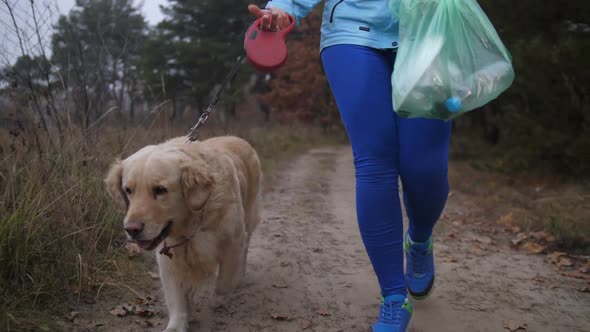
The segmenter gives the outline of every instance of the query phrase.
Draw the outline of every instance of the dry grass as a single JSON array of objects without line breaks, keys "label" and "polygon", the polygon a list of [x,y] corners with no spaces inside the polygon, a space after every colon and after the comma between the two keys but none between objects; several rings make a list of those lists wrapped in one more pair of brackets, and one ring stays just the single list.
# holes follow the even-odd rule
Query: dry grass
[{"label": "dry grass", "polygon": [[471,196],[485,213],[486,219],[493,223],[504,216],[510,215],[515,224],[525,231],[535,231],[544,230],[554,234],[557,240],[555,246],[559,249],[586,254],[590,254],[590,187],[588,183],[580,182],[566,181],[546,173],[514,174],[502,170],[502,165],[489,161],[485,162],[473,161],[451,161],[449,176],[452,190],[456,190]]},{"label": "dry grass", "polygon": [[[143,146],[186,133],[186,128],[180,128],[154,120],[151,124],[123,129],[112,126],[89,132],[70,131],[62,147],[40,154],[26,133],[15,139],[3,135],[0,165],[0,330],[51,329],[50,321],[63,320],[63,315],[72,310],[81,302],[96,301],[100,294],[119,288],[132,289],[145,281],[145,264],[140,260],[128,258],[125,251],[121,219],[104,190],[102,181],[109,165],[115,156],[127,156]],[[278,127],[262,129],[229,128],[221,129],[206,125],[200,135],[202,139],[227,133],[240,136],[250,141],[260,154],[265,173],[269,173],[281,161],[303,148],[327,141],[327,137],[315,129]]]}]

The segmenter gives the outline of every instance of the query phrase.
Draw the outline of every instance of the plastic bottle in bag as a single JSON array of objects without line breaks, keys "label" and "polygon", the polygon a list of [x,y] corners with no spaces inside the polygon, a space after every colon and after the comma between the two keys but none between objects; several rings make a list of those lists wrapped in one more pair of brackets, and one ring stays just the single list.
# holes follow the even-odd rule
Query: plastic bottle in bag
[{"label": "plastic bottle in bag", "polygon": [[[512,79],[512,71],[511,67],[508,63],[501,61],[503,62],[496,62],[484,67],[466,78],[465,82],[473,87],[472,88],[464,87],[455,90],[455,93],[446,100],[445,106],[449,112],[454,113],[460,112],[464,107],[466,99],[475,95],[475,97],[493,95],[498,89],[498,87],[508,84]],[[481,105],[469,105],[473,108],[483,106]]]}]

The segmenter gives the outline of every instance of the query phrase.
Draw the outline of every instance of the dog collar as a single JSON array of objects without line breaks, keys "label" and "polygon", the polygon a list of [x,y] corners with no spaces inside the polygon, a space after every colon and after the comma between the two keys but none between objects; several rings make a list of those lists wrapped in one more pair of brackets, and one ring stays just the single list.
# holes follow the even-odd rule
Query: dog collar
[{"label": "dog collar", "polygon": [[179,247],[184,245],[191,239],[189,238],[184,238],[184,240],[183,240],[178,243],[171,246],[168,246],[165,240],[162,248],[159,252],[159,254],[162,254],[168,256],[171,260],[173,255],[170,251],[170,249],[177,247]]}]

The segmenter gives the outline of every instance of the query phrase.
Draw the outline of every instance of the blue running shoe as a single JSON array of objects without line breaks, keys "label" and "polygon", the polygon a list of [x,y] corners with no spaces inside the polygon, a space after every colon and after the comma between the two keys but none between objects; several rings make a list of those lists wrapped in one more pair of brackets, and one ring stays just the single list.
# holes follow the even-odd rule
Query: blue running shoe
[{"label": "blue running shoe", "polygon": [[405,296],[395,294],[383,298],[380,308],[380,312],[378,320],[372,327],[372,332],[404,332],[409,331],[411,318],[413,310],[412,304]]},{"label": "blue running shoe", "polygon": [[432,235],[425,243],[413,243],[407,234],[404,243],[404,249],[406,256],[406,270],[405,274],[408,290],[412,298],[419,300],[425,299],[430,294],[434,284],[435,276],[435,271],[433,249],[433,244]]}]

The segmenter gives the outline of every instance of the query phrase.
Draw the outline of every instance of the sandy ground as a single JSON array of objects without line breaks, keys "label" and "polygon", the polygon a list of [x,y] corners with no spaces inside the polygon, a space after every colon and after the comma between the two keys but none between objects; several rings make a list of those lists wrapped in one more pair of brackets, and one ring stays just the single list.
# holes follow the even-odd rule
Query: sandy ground
[{"label": "sandy ground", "polygon": [[[273,175],[274,188],[265,195],[263,219],[251,242],[247,275],[239,289],[225,298],[212,297],[203,292],[197,300],[196,322],[190,325],[194,331],[368,331],[378,312],[379,291],[376,279],[360,238],[356,222],[352,157],[349,147],[314,149],[299,157],[282,170]],[[414,301],[415,309],[413,331],[590,331],[590,294],[578,290],[589,285],[586,281],[562,276],[540,256],[528,255],[510,248],[503,232],[489,232],[490,226],[474,200],[467,195],[453,191],[441,220],[435,230],[435,250],[437,269],[436,289],[430,298],[422,302]],[[159,280],[154,279],[151,286],[138,291],[143,295],[156,298],[148,308],[158,313],[154,317],[134,315],[119,317],[110,314],[109,310],[138,296],[132,293],[93,306],[91,316],[83,308],[74,323],[66,326],[77,331],[162,331],[168,321],[159,288]]]}]

